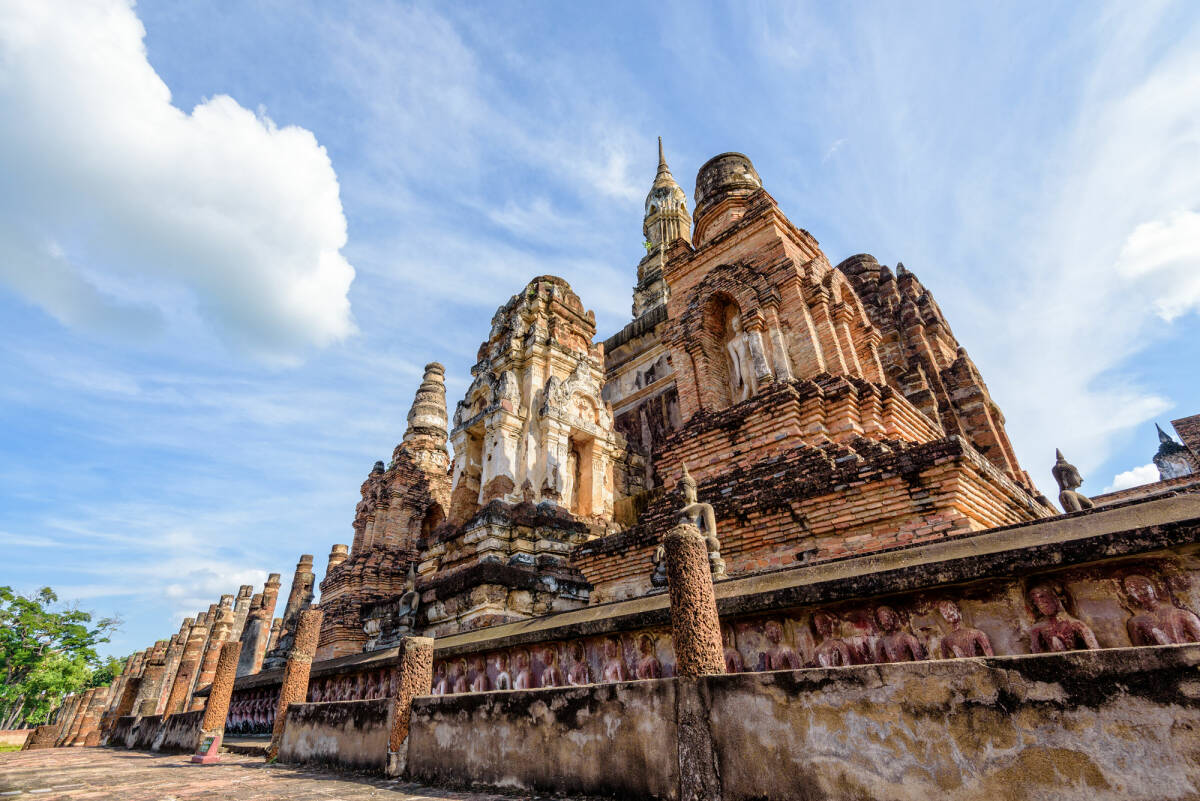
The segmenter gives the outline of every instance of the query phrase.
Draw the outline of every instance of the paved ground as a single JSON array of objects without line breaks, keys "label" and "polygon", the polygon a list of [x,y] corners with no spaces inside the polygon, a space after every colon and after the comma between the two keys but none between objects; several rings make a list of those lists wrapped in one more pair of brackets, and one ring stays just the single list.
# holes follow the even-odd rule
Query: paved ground
[{"label": "paved ground", "polygon": [[162,755],[106,748],[63,748],[0,754],[0,801],[51,801],[55,799],[135,801],[186,801],[191,798],[212,801],[355,801],[366,799],[393,801],[512,801],[512,797],[436,790],[395,781],[322,773],[266,763],[261,757],[222,754],[222,764],[207,766],[191,765],[183,755]]}]

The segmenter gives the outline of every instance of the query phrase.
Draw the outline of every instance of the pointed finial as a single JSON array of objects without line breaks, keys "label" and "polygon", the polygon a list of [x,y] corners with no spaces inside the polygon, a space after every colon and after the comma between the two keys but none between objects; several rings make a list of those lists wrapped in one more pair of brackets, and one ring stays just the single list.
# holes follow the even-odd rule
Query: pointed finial
[{"label": "pointed finial", "polygon": [[1175,444],[1174,439],[1162,429],[1157,422],[1155,424],[1160,443],[1166,443]]},{"label": "pointed finial", "polygon": [[682,466],[682,475],[679,483],[682,485],[689,485],[695,487],[696,485],[694,480],[690,475],[686,466],[686,462]]},{"label": "pointed finial", "polygon": [[674,179],[666,162],[664,152],[661,135],[658,139],[659,160],[655,184],[657,185],[660,181],[666,180],[673,184],[675,183]]},{"label": "pointed finial", "polygon": [[1062,453],[1060,449],[1056,449],[1056,461],[1061,462],[1065,461],[1065,458]]}]

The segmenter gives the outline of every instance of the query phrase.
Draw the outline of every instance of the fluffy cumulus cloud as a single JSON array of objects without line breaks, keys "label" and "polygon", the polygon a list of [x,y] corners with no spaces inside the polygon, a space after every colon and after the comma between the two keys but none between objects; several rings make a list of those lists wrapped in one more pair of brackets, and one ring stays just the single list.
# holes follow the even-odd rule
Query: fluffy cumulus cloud
[{"label": "fluffy cumulus cloud", "polygon": [[1102,491],[1106,493],[1118,491],[1158,481],[1159,475],[1157,467],[1152,463],[1148,463],[1117,474],[1110,485]]},{"label": "fluffy cumulus cloud", "polygon": [[355,330],[347,293],[355,271],[339,252],[346,242],[346,224],[332,163],[311,132],[297,127],[277,127],[263,111],[252,112],[224,94],[209,98],[187,113],[172,105],[170,91],[147,60],[143,28],[128,0],[0,0],[0,167],[0,282],[70,327],[143,337],[189,320],[199,320],[240,351],[267,362],[292,363],[309,350],[344,338]]}]

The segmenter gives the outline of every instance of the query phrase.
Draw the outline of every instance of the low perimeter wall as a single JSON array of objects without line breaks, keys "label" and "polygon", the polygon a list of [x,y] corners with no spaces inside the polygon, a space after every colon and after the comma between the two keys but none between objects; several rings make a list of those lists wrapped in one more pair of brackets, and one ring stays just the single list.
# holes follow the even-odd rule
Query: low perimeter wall
[{"label": "low perimeter wall", "polygon": [[174,714],[161,723],[151,749],[157,751],[191,753],[195,751],[199,741],[201,725],[204,714],[203,710]]},{"label": "low perimeter wall", "polygon": [[23,746],[29,736],[33,731],[33,729],[18,729],[14,730],[0,730],[0,745],[13,746]]},{"label": "low perimeter wall", "polygon": [[387,765],[388,742],[391,728],[391,710],[395,701],[389,698],[367,700],[289,705],[278,758],[280,762],[291,764],[315,764],[339,769],[383,773]]},{"label": "low perimeter wall", "polygon": [[141,717],[135,716],[124,716],[116,719],[103,742],[105,745],[132,749],[187,753],[194,751],[199,741],[204,710],[174,714],[165,720],[159,715]]},{"label": "low perimeter wall", "polygon": [[579,687],[418,698],[414,702],[408,749],[408,772],[412,779],[440,784],[490,786],[520,791],[598,794],[629,798],[753,800],[784,799],[855,801],[862,799],[989,801],[1012,799],[1147,799],[1196,799],[1200,791],[1200,644],[714,676],[698,680],[670,679]]}]

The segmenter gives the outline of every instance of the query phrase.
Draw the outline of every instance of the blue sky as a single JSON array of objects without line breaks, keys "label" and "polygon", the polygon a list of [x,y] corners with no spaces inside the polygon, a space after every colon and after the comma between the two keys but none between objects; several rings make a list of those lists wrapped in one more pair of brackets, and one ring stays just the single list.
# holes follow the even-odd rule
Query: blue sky
[{"label": "blue sky", "polygon": [[860,251],[912,269],[932,291],[1000,403],[1022,464],[1048,492],[1054,447],[1061,447],[1098,493],[1127,471],[1147,480],[1154,424],[1200,411],[1200,6],[1193,3],[829,4],[766,3],[452,4],[148,1],[132,7],[121,0],[0,0],[0,199],[0,583],[30,589],[48,583],[85,608],[126,618],[110,649],[121,655],[175,631],[181,618],[273,570],[288,577],[300,552],[314,553],[321,567],[332,543],[347,542],[360,479],[397,443],[424,362],[443,361],[453,404],[496,307],[538,273],[567,277],[608,335],[627,322],[641,241],[641,204],[654,174],[658,134],[675,175],[690,193],[700,163],[727,149],[747,153],[788,216],[817,237],[833,264]]}]

